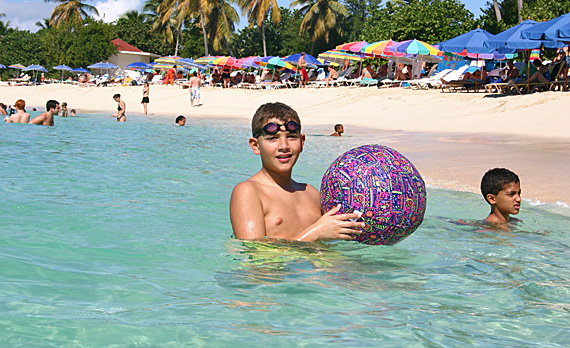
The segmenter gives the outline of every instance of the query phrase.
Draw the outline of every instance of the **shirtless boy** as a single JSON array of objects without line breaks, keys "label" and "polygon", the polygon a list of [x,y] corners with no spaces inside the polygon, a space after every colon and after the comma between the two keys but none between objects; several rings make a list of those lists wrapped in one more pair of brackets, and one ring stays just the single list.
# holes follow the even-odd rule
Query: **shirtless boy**
[{"label": "shirtless boy", "polygon": [[195,70],[192,77],[189,82],[190,86],[190,99],[191,107],[193,107],[194,105],[194,100],[196,100],[196,106],[199,107],[200,105],[200,88],[202,81],[197,72]]},{"label": "shirtless boy", "polygon": [[249,144],[254,154],[260,155],[262,166],[260,171],[247,180],[235,186],[230,201],[230,217],[235,238],[253,240],[266,238],[302,241],[332,240],[337,239],[350,240],[364,228],[364,223],[349,220],[359,218],[360,214],[353,213],[336,215],[340,210],[340,205],[321,215],[319,192],[310,185],[296,182],[292,178],[292,170],[303,149],[305,137],[301,132],[300,120],[296,112],[290,107],[281,103],[268,103],[259,107],[252,120],[252,136],[249,140]]},{"label": "shirtless boy", "polygon": [[54,100],[49,100],[46,104],[46,112],[43,113],[37,116],[30,121],[29,124],[40,124],[46,126],[54,126],[54,115],[58,115],[60,111],[60,103]]},{"label": "shirtless boy", "polygon": [[495,168],[486,172],[481,181],[481,191],[486,201],[491,207],[491,212],[485,220],[494,223],[507,223],[510,219],[510,215],[516,215],[520,212],[521,196],[520,181],[517,175],[509,170],[504,168]]},{"label": "shirtless boy", "polygon": [[25,101],[21,99],[18,99],[14,105],[17,112],[13,114],[6,118],[4,119],[8,123],[27,123],[29,122],[30,114],[25,112]]}]

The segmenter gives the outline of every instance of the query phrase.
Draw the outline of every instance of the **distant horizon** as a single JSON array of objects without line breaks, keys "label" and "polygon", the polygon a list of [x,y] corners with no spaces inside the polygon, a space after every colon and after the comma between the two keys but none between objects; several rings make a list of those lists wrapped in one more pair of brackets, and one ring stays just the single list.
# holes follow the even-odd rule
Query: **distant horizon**
[{"label": "distant horizon", "polygon": [[[0,13],[5,13],[7,16],[1,19],[4,21],[10,20],[10,27],[37,32],[40,28],[34,24],[39,21],[42,22],[44,18],[49,18],[57,3],[47,3],[42,0],[0,0]],[[142,11],[143,0],[101,0],[97,1],[85,1],[93,5],[98,9],[100,16],[94,18],[101,18],[106,22],[113,22],[126,12],[133,10]],[[486,4],[488,0],[459,0],[469,10],[473,13],[475,17],[479,17],[482,13],[480,9]],[[247,20],[240,15],[240,22],[236,27],[236,31],[242,29],[247,26]],[[282,7],[289,7],[291,1],[287,0],[277,0],[278,4]],[[31,5],[34,7],[34,11],[29,11]]]}]

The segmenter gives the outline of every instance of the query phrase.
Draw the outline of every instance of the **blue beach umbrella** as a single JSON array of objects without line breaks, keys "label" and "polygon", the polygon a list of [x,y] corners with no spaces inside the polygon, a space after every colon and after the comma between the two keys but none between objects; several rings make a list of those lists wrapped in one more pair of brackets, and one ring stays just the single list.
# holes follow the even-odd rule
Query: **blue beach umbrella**
[{"label": "blue beach umbrella", "polygon": [[558,17],[545,22],[539,23],[531,27],[521,31],[521,37],[526,39],[537,40],[558,40],[558,30],[566,25],[570,24],[570,13]]},{"label": "blue beach umbrella", "polygon": [[133,69],[148,69],[152,67],[148,64],[143,62],[133,62],[135,63],[128,64],[126,67],[126,68]]},{"label": "blue beach umbrella", "polygon": [[57,70],[62,71],[61,75],[61,79],[63,82],[63,71],[71,71],[72,69],[71,67],[64,65],[59,65],[52,68],[55,70]]},{"label": "blue beach umbrella", "polygon": [[[319,61],[314,56],[307,54],[305,54],[305,62],[308,64],[318,65],[322,65],[323,64]],[[297,63],[301,55],[301,53],[296,53],[282,59],[283,61],[293,63]]]},{"label": "blue beach umbrella", "polygon": [[485,46],[485,42],[495,36],[482,29],[478,28],[466,33],[438,44],[441,51],[462,54],[462,53],[481,54],[492,54],[496,49]]},{"label": "blue beach umbrella", "polygon": [[0,68],[4,69],[5,68],[6,68],[4,65],[0,64]]},{"label": "blue beach umbrella", "polygon": [[99,62],[88,66],[87,68],[92,69],[116,69],[119,67],[115,65],[113,65],[115,64]]},{"label": "blue beach umbrella", "polygon": [[83,68],[74,68],[76,69],[72,69],[71,72],[76,73],[83,73],[90,74],[92,73],[88,70]]},{"label": "blue beach umbrella", "polygon": [[522,50],[539,48],[543,45],[548,48],[555,48],[562,47],[562,44],[554,41],[534,40],[522,38],[521,33],[522,31],[533,27],[539,24],[538,22],[531,20],[526,20],[504,31],[485,41],[485,45],[490,48],[495,48],[500,52],[511,53],[503,51],[517,49]]},{"label": "blue beach umbrella", "polygon": [[47,70],[42,66],[34,64],[33,64],[21,70],[24,71],[38,71],[47,72]]}]

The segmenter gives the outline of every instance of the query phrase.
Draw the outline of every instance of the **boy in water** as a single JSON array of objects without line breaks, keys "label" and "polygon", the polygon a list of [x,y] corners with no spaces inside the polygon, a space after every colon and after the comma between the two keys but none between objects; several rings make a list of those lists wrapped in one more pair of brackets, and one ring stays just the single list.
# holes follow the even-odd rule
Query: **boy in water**
[{"label": "boy in water", "polygon": [[230,215],[233,231],[236,238],[251,240],[268,238],[304,241],[331,240],[337,239],[350,240],[364,228],[364,222],[350,221],[361,216],[356,213],[334,215],[340,211],[340,205],[321,215],[320,194],[314,187],[292,180],[292,170],[303,149],[305,137],[301,132],[300,120],[294,109],[282,103],[268,103],[259,107],[252,120],[252,136],[249,140],[249,144],[254,154],[261,156],[262,169],[246,181],[240,183],[234,188],[230,202]]},{"label": "boy in water", "polygon": [[68,115],[67,103],[65,102],[64,101],[61,105],[61,116],[63,117],[67,117]]},{"label": "boy in water", "polygon": [[185,126],[186,120],[186,119],[183,115],[179,115],[175,120],[175,124],[179,126]]},{"label": "boy in water", "polygon": [[495,168],[486,172],[481,181],[481,191],[485,199],[491,205],[491,211],[489,215],[485,220],[494,223],[505,223],[510,221],[510,215],[517,215],[520,209],[521,197],[520,181],[518,176],[509,170],[504,168]]},{"label": "boy in water", "polygon": [[49,100],[46,104],[46,112],[43,113],[37,116],[30,121],[29,124],[40,124],[46,126],[54,126],[54,115],[58,115],[60,111],[60,103],[54,100]]},{"label": "boy in water", "polygon": [[336,124],[334,127],[335,132],[330,135],[333,136],[342,136],[342,133],[344,133],[344,129],[342,124]]}]

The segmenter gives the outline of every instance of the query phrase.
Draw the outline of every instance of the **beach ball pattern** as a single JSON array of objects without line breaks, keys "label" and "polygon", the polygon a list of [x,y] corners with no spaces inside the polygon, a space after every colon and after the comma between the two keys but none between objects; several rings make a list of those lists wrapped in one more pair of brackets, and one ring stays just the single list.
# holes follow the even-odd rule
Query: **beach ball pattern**
[{"label": "beach ball pattern", "polygon": [[348,151],[335,160],[324,174],[321,185],[321,205],[323,213],[331,209],[340,203],[342,207],[339,213],[349,213],[357,210],[363,213],[362,218],[366,225],[363,232],[355,239],[359,242],[374,245],[392,245],[402,240],[414,232],[422,223],[426,207],[426,195],[425,184],[420,174],[411,162],[398,152],[388,147],[380,145],[365,145]]}]

